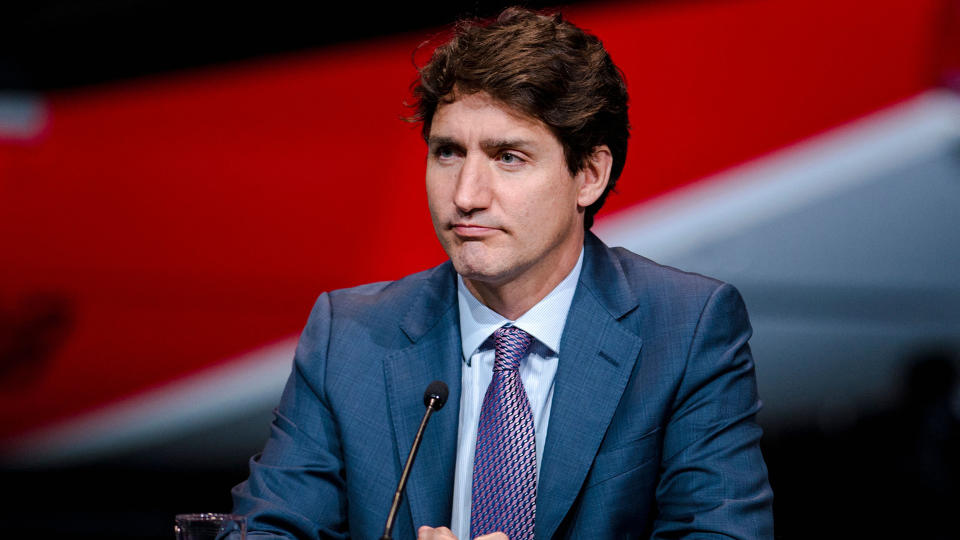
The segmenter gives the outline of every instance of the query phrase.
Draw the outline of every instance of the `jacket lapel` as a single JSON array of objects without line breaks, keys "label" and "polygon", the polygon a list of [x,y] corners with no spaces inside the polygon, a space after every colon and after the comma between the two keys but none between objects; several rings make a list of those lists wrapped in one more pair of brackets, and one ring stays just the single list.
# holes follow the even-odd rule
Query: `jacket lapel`
[{"label": "jacket lapel", "polygon": [[459,320],[456,305],[455,275],[449,262],[430,272],[401,324],[401,328],[412,344],[387,357],[384,362],[384,376],[398,462],[401,469],[407,458],[424,412],[423,393],[429,383],[435,380],[445,381],[449,388],[449,396],[445,407],[433,414],[426,430],[406,487],[406,497],[414,526],[448,524],[450,518],[459,414],[461,354]]},{"label": "jacket lapel", "polygon": [[619,319],[635,308],[637,295],[631,293],[618,260],[596,237],[588,233],[583,269],[561,340],[559,361],[537,495],[536,538],[549,538],[553,536],[576,497],[585,479],[640,353],[641,339],[618,323]]},{"label": "jacket lapel", "polygon": [[[639,355],[641,339],[621,325],[618,320],[635,308],[637,301],[614,254],[589,232],[586,239],[584,264],[563,335],[537,497],[536,538],[549,538],[555,533],[581,488]],[[451,390],[446,406],[431,418],[407,484],[406,498],[414,527],[450,523],[461,388],[461,350],[455,274],[449,262],[430,272],[400,327],[412,344],[384,359],[384,374],[399,466],[404,465],[424,412],[422,393],[432,380],[443,380]]]}]

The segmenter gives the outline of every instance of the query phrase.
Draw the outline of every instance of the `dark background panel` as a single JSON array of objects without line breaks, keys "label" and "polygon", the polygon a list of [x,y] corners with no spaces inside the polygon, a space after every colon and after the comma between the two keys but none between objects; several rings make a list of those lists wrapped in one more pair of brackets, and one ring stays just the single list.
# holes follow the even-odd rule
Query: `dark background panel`
[{"label": "dark background panel", "polygon": [[245,60],[334,44],[439,27],[461,17],[492,16],[508,5],[520,4],[537,9],[557,4],[545,2],[389,2],[376,5],[368,2],[265,2],[251,3],[218,1],[103,0],[65,1],[12,2],[0,11],[0,89],[47,90],[71,88],[165,72]]}]

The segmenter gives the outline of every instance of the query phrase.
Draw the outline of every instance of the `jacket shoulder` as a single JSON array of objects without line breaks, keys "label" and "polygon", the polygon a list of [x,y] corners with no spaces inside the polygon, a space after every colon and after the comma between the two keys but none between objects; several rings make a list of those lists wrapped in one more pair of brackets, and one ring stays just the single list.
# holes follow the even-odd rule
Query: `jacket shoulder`
[{"label": "jacket shoulder", "polygon": [[379,322],[399,322],[413,305],[424,296],[444,296],[444,292],[451,287],[450,283],[455,283],[450,263],[446,262],[436,267],[409,275],[397,280],[371,283],[348,288],[334,290],[324,294],[329,297],[330,313],[332,320],[343,322],[351,321],[360,323]]},{"label": "jacket shoulder", "polygon": [[677,300],[708,297],[722,286],[733,287],[720,280],[694,272],[685,271],[674,267],[660,264],[652,260],[621,247],[610,248],[611,253],[618,262],[627,281],[634,290],[648,290],[651,295],[671,297]]}]

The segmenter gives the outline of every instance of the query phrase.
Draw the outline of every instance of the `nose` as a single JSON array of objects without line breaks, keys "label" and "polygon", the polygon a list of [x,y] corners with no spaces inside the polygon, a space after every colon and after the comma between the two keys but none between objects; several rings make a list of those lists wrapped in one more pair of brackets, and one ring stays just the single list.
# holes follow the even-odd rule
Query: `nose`
[{"label": "nose", "polygon": [[459,171],[453,202],[462,213],[469,214],[487,208],[490,203],[491,196],[490,171],[486,162],[486,157],[475,153],[468,153],[465,158]]}]

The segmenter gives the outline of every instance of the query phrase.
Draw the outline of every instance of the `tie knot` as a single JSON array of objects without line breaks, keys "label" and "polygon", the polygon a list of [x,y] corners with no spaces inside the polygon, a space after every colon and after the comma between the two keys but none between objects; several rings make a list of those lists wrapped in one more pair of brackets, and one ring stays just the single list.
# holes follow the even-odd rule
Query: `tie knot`
[{"label": "tie knot", "polygon": [[516,327],[511,326],[498,328],[494,333],[495,343],[495,359],[494,370],[515,370],[519,369],[520,361],[524,356],[532,341],[532,336],[521,329]]}]

